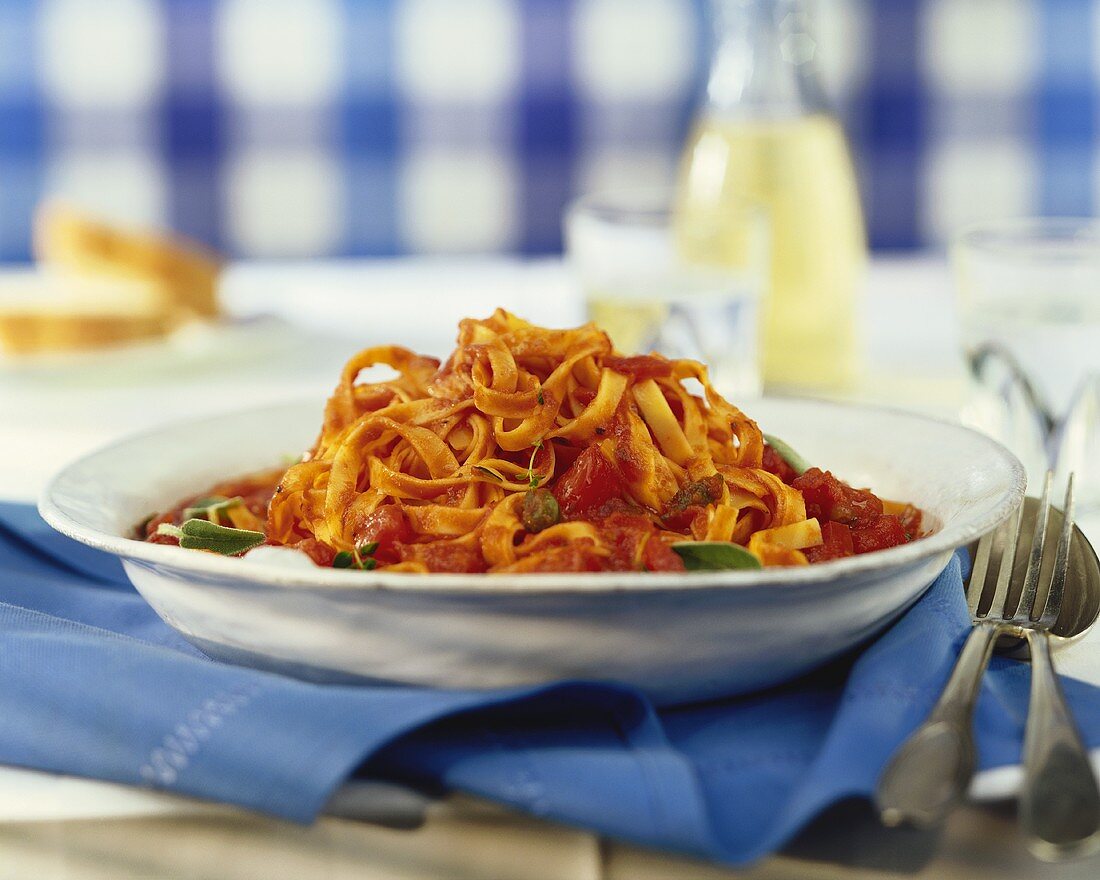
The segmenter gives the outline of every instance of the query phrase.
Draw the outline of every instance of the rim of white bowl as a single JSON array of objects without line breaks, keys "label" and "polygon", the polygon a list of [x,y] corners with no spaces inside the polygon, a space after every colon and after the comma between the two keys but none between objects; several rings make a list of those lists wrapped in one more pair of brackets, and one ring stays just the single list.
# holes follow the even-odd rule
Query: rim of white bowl
[{"label": "rim of white bowl", "polygon": [[1026,471],[1017,457],[1001,444],[978,431],[949,419],[920,414],[897,407],[793,397],[762,398],[775,403],[883,413],[914,421],[931,422],[979,439],[1007,470],[1011,480],[998,502],[981,516],[948,525],[917,541],[857,556],[807,566],[712,572],[631,572],[476,574],[366,572],[328,568],[300,569],[183,549],[173,545],[154,544],[115,534],[79,522],[61,509],[53,497],[73,472],[122,445],[232,417],[266,412],[296,406],[320,406],[319,400],[299,400],[193,418],[175,420],[123,436],[67,463],[50,479],[39,497],[38,510],[45,521],[58,532],[83,544],[119,557],[204,577],[282,587],[347,590],[397,590],[450,593],[482,591],[500,594],[649,591],[672,588],[681,589],[819,586],[851,575],[865,575],[912,565],[969,544],[1004,521],[1022,501],[1026,490]]}]

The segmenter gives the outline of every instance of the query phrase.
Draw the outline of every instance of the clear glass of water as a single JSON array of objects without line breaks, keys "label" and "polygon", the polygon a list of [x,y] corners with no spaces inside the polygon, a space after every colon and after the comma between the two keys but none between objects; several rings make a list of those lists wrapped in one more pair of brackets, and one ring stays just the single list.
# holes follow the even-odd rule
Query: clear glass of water
[{"label": "clear glass of water", "polygon": [[974,396],[967,415],[970,422],[999,438],[1021,457],[1028,469],[1031,486],[1040,485],[1043,472],[1052,467],[1063,487],[1069,472],[1075,472],[1079,514],[1100,524],[1100,221],[1071,218],[1038,218],[1004,221],[971,228],[960,236],[953,249],[964,352],[974,381]]},{"label": "clear glass of water", "polygon": [[588,318],[608,332],[617,349],[626,354],[658,352],[669,357],[697,359],[708,366],[711,381],[720,392],[733,396],[757,396],[761,389],[759,359],[760,303],[768,276],[768,223],[762,208],[746,202],[739,227],[744,233],[724,249],[721,264],[685,260],[674,221],[672,189],[634,189],[583,196],[569,207],[564,220],[567,257],[585,296]]}]

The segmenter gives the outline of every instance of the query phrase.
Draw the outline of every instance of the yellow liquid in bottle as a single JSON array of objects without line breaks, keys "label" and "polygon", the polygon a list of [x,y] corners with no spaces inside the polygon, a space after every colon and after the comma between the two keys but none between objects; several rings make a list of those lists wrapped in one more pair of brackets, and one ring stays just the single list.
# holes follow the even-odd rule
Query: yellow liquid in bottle
[{"label": "yellow liquid in bottle", "polygon": [[607,333],[618,351],[629,354],[649,352],[653,347],[655,331],[667,317],[667,307],[658,296],[647,298],[616,296],[614,291],[590,291],[587,297],[587,319],[593,322]]},{"label": "yellow liquid in bottle", "polygon": [[846,141],[838,120],[819,115],[772,121],[704,119],[693,133],[684,155],[675,221],[678,243],[685,259],[700,263],[737,264],[744,251],[744,201],[758,202],[769,215],[771,234],[771,283],[762,307],[762,377],[769,387],[841,390],[854,379],[857,358],[854,319],[855,296],[866,258],[866,244],[858,193]]}]

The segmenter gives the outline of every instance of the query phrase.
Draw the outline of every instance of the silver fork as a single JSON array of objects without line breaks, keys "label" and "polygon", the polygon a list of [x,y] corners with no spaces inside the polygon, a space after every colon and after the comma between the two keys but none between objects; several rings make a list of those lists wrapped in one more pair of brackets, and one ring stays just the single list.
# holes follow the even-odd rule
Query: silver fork
[{"label": "silver fork", "polygon": [[[1060,611],[1073,535],[1073,477],[1069,480],[1049,587],[1042,611],[1035,608],[1046,548],[1052,475],[1047,473],[1018,600],[1012,608],[1009,601],[1022,521],[1023,504],[1006,525],[979,540],[966,597],[974,624],[943,693],[926,720],[895,753],[879,780],[875,799],[884,823],[927,826],[942,820],[965,795],[977,763],[971,722],[982,676],[998,636],[1009,633],[1027,639],[1032,658],[1032,684],[1024,747],[1024,780],[1020,797],[1019,817],[1033,852],[1046,859],[1074,855],[1095,844],[1100,823],[1100,794],[1086,750],[1070,716],[1052,664],[1049,633]],[[983,608],[982,598],[993,578],[991,562],[995,546],[1002,546],[991,603]]]},{"label": "silver fork", "polygon": [[[1070,475],[1063,507],[1063,523],[1057,547],[1047,600],[1036,620],[1034,611],[1042,552],[1032,548],[1022,594],[1012,623],[1025,633],[1031,657],[1031,689],[1023,752],[1024,778],[1019,800],[1019,819],[1034,855],[1051,860],[1079,855],[1095,849],[1100,842],[1100,790],[1087,752],[1069,711],[1053,665],[1049,634],[1060,613],[1068,568],[1074,516],[1074,475]],[[1046,474],[1041,514],[1042,525],[1036,524],[1036,536],[1045,531],[1052,474]]]}]

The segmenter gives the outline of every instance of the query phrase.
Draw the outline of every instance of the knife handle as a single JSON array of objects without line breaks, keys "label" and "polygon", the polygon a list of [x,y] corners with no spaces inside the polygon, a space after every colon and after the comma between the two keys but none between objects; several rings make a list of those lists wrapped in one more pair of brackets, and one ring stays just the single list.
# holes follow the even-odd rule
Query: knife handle
[{"label": "knife handle", "polygon": [[1030,702],[1024,742],[1024,779],[1019,802],[1019,821],[1027,836],[1029,847],[1036,856],[1046,860],[1055,860],[1082,855],[1100,846],[1100,794],[1088,753],[1073,722],[1053,667],[1049,637],[1046,632],[1027,630],[1032,669]]}]

